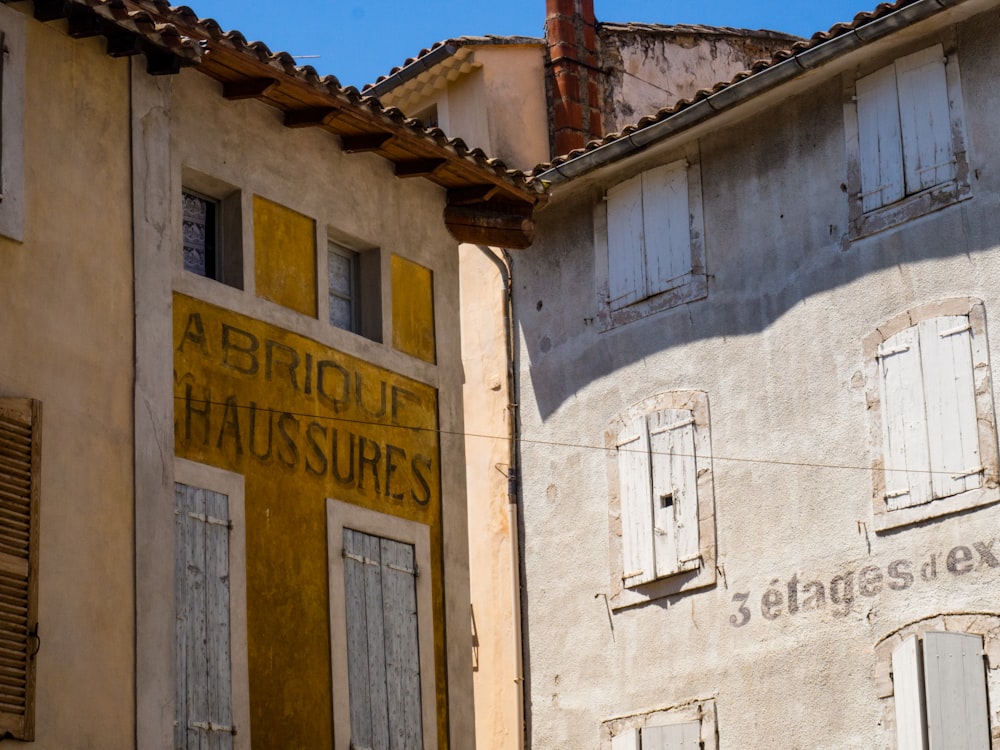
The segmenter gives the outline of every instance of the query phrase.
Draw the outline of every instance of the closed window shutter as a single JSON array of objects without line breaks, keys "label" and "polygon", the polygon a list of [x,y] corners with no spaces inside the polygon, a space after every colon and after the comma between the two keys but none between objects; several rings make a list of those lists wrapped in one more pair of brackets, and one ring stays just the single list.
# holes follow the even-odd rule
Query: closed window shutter
[{"label": "closed window shutter", "polygon": [[918,328],[911,327],[896,334],[885,341],[878,349],[883,418],[883,456],[887,507],[892,510],[924,504],[932,500],[929,449]]},{"label": "closed window shutter", "polygon": [[700,750],[701,746],[700,737],[700,722],[694,721],[675,725],[644,727],[641,731],[641,750]]},{"label": "closed window shutter", "polygon": [[35,652],[35,635],[37,631],[38,504],[39,500],[41,430],[41,404],[35,400],[3,398],[0,402],[0,736],[8,734],[15,739],[34,740]]},{"label": "closed window shutter", "polygon": [[646,262],[647,295],[663,292],[676,286],[692,272],[692,256],[690,234],[690,218],[686,161],[679,161],[642,173],[642,209],[645,243]]},{"label": "closed window shutter", "polygon": [[227,495],[177,482],[175,486],[175,601],[177,622],[176,631],[176,709],[175,746],[187,750],[232,750],[234,729],[232,716],[229,571],[229,543],[230,525]]},{"label": "closed window shutter", "polygon": [[897,750],[927,750],[925,731],[924,703],[922,693],[923,682],[918,643],[916,636],[910,636],[894,649],[891,660],[897,739]]},{"label": "closed window shutter", "polygon": [[904,181],[903,158],[895,67],[890,65],[858,80],[856,86],[859,137],[862,201],[863,211],[870,211],[899,200],[904,196]]},{"label": "closed window shutter", "polygon": [[946,497],[982,486],[983,477],[980,454],[971,343],[972,333],[968,316],[943,316],[921,322],[918,326],[928,442],[929,462],[933,472],[930,477],[932,498]]},{"label": "closed window shutter", "polygon": [[895,63],[905,175],[906,193],[913,193],[951,180],[955,174],[944,52],[941,44],[898,59]]},{"label": "closed window shutter", "polygon": [[698,506],[694,416],[691,410],[667,409],[649,415],[649,433],[652,474],[653,539],[656,575],[663,576],[698,567]]},{"label": "closed window shutter", "polygon": [[348,676],[350,699],[351,747],[360,750],[417,750],[422,747],[422,722],[415,575],[414,546],[344,528],[343,543],[348,652]]},{"label": "closed window shutter", "polygon": [[609,293],[611,309],[618,309],[635,302],[646,296],[644,272],[645,241],[643,219],[642,177],[637,176],[610,189],[607,194]]},{"label": "closed window shutter", "polygon": [[623,580],[626,586],[641,584],[655,579],[656,575],[653,548],[653,525],[649,435],[645,416],[640,416],[630,421],[619,434],[618,447],[618,460],[623,554]]},{"label": "closed window shutter", "polygon": [[928,737],[928,750],[988,750],[991,746],[987,692],[982,640],[980,636],[947,632],[926,632],[923,637],[923,659]]},{"label": "closed window shutter", "polygon": [[641,750],[639,740],[639,729],[628,729],[612,737],[611,744],[611,750]]}]

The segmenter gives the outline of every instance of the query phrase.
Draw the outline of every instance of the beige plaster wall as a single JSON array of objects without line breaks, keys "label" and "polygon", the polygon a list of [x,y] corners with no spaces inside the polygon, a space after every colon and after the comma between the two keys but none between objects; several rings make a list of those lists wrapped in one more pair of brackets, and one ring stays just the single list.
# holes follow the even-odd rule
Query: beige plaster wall
[{"label": "beige plaster wall", "polygon": [[128,62],[106,57],[103,39],[69,40],[61,23],[42,24],[27,17],[27,61],[24,123],[26,219],[23,244],[0,238],[0,321],[0,395],[33,397],[43,402],[38,593],[40,648],[37,659],[36,749],[125,748],[134,746],[134,631],[132,465],[132,265],[130,203]]}]

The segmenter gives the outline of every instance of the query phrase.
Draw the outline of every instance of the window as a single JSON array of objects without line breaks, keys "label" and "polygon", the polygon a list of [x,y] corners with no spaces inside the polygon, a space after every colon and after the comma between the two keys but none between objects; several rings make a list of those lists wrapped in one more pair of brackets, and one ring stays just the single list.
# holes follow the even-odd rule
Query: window
[{"label": "window", "polygon": [[[249,722],[245,608],[245,537],[242,502],[242,481],[200,465],[178,460],[177,481],[175,485],[175,579],[175,663],[176,687],[174,748],[185,750],[204,747],[249,748]],[[206,484],[213,484],[217,489],[207,489]]]},{"label": "window", "polygon": [[897,59],[892,63],[857,79],[855,89],[855,113],[849,112],[849,126],[850,149],[859,179],[856,206],[852,208],[852,229],[856,235],[868,234],[928,212],[966,196],[969,190],[962,122],[962,107],[956,57],[952,54],[947,56],[942,45],[938,44]]},{"label": "window", "polygon": [[[707,397],[699,392],[679,392],[661,395],[645,402],[613,422],[606,432],[606,441],[615,454],[613,485],[618,491],[612,502],[612,548],[620,548],[621,567],[614,566],[612,591],[636,590],[612,601],[620,605],[667,594],[714,583],[714,521]],[[677,579],[668,585],[646,591],[641,587],[673,577]]]},{"label": "window", "polygon": [[377,249],[357,250],[344,243],[330,240],[328,244],[327,263],[328,295],[328,314],[330,324],[337,328],[353,332],[375,341],[382,341],[381,280],[380,254]]},{"label": "window", "polygon": [[647,713],[620,717],[602,723],[602,750],[715,750],[717,746],[716,733],[715,704],[714,700],[696,700],[677,706]]},{"label": "window", "polygon": [[876,370],[877,393],[870,387],[869,401],[875,404],[880,427],[877,438],[881,455],[876,467],[874,488],[877,528],[886,528],[999,500],[997,489],[997,456],[983,305],[977,300],[954,300],[917,308],[881,327],[867,342]]},{"label": "window", "polygon": [[706,296],[707,282],[705,277],[701,201],[700,168],[684,159],[642,173],[611,188],[607,193],[605,203],[597,212],[595,243],[607,269],[607,284],[604,302],[607,327]]},{"label": "window", "polygon": [[0,510],[0,585],[4,593],[4,606],[0,608],[0,660],[4,667],[0,675],[0,735],[29,741],[34,739],[35,691],[35,656],[38,650],[37,629],[38,504],[39,500],[41,433],[40,425],[41,407],[40,402],[28,399],[0,398]]},{"label": "window", "polygon": [[332,649],[334,664],[335,749],[395,747],[402,749],[436,747],[436,707],[429,539],[427,526],[330,499],[328,503],[328,528]]},{"label": "window", "polygon": [[0,4],[0,234],[18,241],[24,241],[24,131],[25,49],[26,15]]},{"label": "window", "polygon": [[210,177],[185,169],[183,176],[185,183],[182,193],[182,250],[184,270],[240,289],[244,289],[242,246],[242,208],[240,191]]}]

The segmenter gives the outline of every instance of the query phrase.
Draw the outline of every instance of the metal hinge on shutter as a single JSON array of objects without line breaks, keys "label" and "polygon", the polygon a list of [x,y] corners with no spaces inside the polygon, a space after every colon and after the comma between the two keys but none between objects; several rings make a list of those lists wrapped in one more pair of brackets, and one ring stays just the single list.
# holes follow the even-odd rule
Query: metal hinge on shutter
[{"label": "metal hinge on shutter", "polygon": [[634,435],[636,436],[626,438],[616,443],[616,448],[620,448],[637,441],[641,439],[641,435]]},{"label": "metal hinge on shutter", "polygon": [[881,346],[876,354],[876,358],[882,358],[897,354],[906,352],[910,350],[910,346],[907,345],[903,346],[898,346],[883,350]]},{"label": "metal hinge on shutter", "polygon": [[966,323],[966,324],[955,327],[955,328],[943,331],[938,334],[940,338],[944,338],[961,333],[968,331],[971,331],[972,327],[970,323]]},{"label": "metal hinge on shutter", "polygon": [[903,496],[910,494],[910,490],[908,488],[904,489],[898,490],[886,493],[884,496],[886,500],[894,499]]},{"label": "metal hinge on shutter", "polygon": [[956,480],[984,473],[985,470],[983,466],[979,466],[962,473],[952,474],[951,476],[952,480]]},{"label": "metal hinge on shutter", "polygon": [[352,553],[342,548],[342,557],[353,560],[362,564],[377,567],[384,567],[388,569],[409,574],[415,577],[419,577],[419,567],[415,565],[411,568],[390,563],[385,563]]},{"label": "metal hinge on shutter", "polygon": [[236,727],[217,724],[210,722],[199,722],[195,721],[188,724],[188,729],[195,729],[210,732],[215,732],[236,735],[237,731]]},{"label": "metal hinge on shutter", "polygon": [[657,428],[650,431],[651,436],[662,434],[666,432],[678,429],[695,424],[695,419],[692,417],[670,425]]},{"label": "metal hinge on shutter", "polygon": [[622,574],[622,579],[623,581],[645,575],[645,570],[639,570],[637,571],[629,572]]}]

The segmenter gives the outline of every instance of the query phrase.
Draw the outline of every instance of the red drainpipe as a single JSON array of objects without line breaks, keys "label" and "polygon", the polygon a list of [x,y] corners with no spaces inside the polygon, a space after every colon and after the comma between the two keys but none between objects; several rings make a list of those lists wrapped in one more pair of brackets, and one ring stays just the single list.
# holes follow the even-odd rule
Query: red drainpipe
[{"label": "red drainpipe", "polygon": [[547,87],[550,99],[550,136],[554,156],[564,154],[602,136],[600,63],[597,48],[593,0],[546,0],[545,32],[548,50],[549,79]]}]

